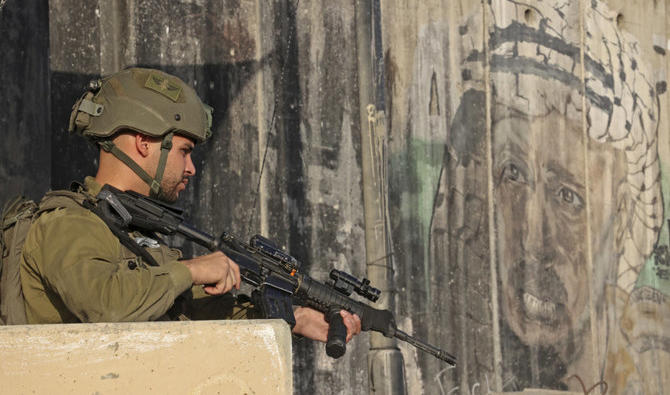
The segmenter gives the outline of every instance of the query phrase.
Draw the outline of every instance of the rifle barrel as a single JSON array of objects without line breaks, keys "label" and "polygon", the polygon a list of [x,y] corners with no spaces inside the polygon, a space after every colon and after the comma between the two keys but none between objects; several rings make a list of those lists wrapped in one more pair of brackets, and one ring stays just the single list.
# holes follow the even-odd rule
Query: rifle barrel
[{"label": "rifle barrel", "polygon": [[452,355],[447,352],[429,344],[417,339],[410,335],[398,329],[397,328],[394,336],[400,340],[407,342],[420,349],[446,362],[452,366],[456,366],[456,358]]}]

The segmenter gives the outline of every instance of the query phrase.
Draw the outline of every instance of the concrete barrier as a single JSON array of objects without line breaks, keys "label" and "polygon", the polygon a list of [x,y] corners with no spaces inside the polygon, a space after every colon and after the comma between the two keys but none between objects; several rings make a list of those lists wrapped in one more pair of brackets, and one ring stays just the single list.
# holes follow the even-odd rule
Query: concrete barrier
[{"label": "concrete barrier", "polygon": [[526,388],[522,391],[512,392],[489,392],[490,395],[582,395],[582,392],[577,392],[556,390],[536,388]]},{"label": "concrete barrier", "polygon": [[8,326],[0,328],[0,392],[15,394],[31,393],[46,394],[62,393],[111,394],[119,393],[202,394],[292,394],[292,356],[290,328],[281,320],[244,320],[240,321],[198,321]]}]

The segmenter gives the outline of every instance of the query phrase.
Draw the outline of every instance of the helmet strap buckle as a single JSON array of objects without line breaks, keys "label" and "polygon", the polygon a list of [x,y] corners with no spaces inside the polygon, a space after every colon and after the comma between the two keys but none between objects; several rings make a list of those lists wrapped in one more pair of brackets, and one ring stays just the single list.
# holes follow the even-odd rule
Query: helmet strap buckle
[{"label": "helmet strap buckle", "polygon": [[160,184],[164,175],[168,155],[173,146],[172,141],[173,135],[174,137],[174,132],[170,132],[164,136],[161,145],[161,154],[154,178],[151,184],[151,192],[153,197],[157,197],[160,191]]},{"label": "helmet strap buckle", "polygon": [[151,195],[155,197],[156,195],[157,197],[160,191],[160,182],[155,179],[151,181],[150,187]]}]

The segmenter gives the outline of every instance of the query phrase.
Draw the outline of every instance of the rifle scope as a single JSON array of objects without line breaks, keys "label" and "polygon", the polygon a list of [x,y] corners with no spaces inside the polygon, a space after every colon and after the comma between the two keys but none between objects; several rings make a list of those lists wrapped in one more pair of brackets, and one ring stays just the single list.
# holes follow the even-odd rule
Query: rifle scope
[{"label": "rifle scope", "polygon": [[366,279],[360,280],[356,277],[346,272],[333,269],[330,273],[330,278],[333,280],[332,287],[344,294],[348,296],[354,291],[359,295],[364,297],[370,301],[375,302],[379,299],[381,292],[380,290],[370,285],[370,280]]}]

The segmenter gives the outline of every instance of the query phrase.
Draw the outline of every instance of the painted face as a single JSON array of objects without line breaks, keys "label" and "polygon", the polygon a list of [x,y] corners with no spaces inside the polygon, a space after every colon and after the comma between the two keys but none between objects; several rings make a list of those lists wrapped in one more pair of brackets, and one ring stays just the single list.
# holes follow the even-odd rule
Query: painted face
[{"label": "painted face", "polygon": [[[583,330],[588,319],[590,286],[587,259],[587,229],[584,143],[580,125],[555,112],[541,117],[508,117],[495,122],[493,128],[494,152],[494,175],[499,272],[502,285],[501,302],[504,320],[525,344],[553,344],[571,333],[575,335]],[[591,222],[593,252],[603,251],[601,244],[606,241],[612,247],[611,226],[615,211],[612,194],[612,170],[603,168],[614,159],[613,149],[603,144],[589,143],[589,170],[601,169],[602,173],[591,172],[590,203],[596,209]],[[595,264],[604,264],[598,258]]]},{"label": "painted face", "polygon": [[195,175],[195,167],[192,161],[191,154],[195,144],[189,139],[175,134],[172,141],[173,147],[169,153],[161,185],[161,190],[158,199],[170,203],[174,203],[177,199],[181,191],[185,189],[188,182],[188,178]]}]

